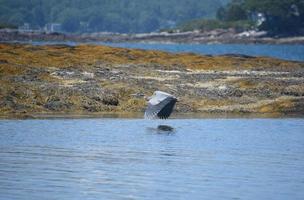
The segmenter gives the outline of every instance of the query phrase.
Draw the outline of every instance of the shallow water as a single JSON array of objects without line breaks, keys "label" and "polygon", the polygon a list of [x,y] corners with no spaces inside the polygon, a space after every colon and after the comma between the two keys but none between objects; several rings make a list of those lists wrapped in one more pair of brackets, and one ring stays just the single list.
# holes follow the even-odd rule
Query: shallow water
[{"label": "shallow water", "polygon": [[253,56],[264,56],[278,58],[288,60],[300,61],[304,61],[304,45],[280,45],[258,44],[162,44],[132,43],[109,43],[108,45],[117,47],[134,48],[154,50],[159,50],[177,53],[184,52],[188,52],[201,54],[206,55],[212,55],[235,54],[241,54]]},{"label": "shallow water", "polygon": [[[304,193],[304,119],[178,119],[162,121],[152,121],[136,119],[52,119],[50,120],[0,120],[0,199],[133,199],[303,199]],[[156,126],[163,124],[173,127],[174,131],[168,133],[157,131]]]},{"label": "shallow water", "polygon": [[[114,43],[92,42],[88,42],[85,44],[104,45],[118,47],[129,48],[133,48],[151,50],[159,50],[176,53],[186,52],[202,54],[203,55],[212,55],[235,54],[242,54],[252,56],[264,56],[296,61],[304,61],[304,45],[300,44],[289,45],[281,44],[272,45],[268,44],[174,44],[152,43]],[[77,42],[29,42],[34,45],[59,44],[64,44],[73,46],[81,44]]]}]

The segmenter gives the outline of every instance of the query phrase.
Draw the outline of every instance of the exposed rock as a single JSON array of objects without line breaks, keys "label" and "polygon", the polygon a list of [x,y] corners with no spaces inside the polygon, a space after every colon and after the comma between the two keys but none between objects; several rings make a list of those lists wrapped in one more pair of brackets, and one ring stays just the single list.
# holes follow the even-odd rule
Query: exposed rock
[{"label": "exposed rock", "polygon": [[118,106],[119,105],[119,101],[116,97],[110,96],[106,96],[102,99],[102,103],[106,105],[114,106]]},{"label": "exposed rock", "polygon": [[1,60],[6,60],[0,64],[0,115],[5,116],[16,114],[32,116],[36,113],[120,113],[143,112],[146,105],[145,96],[149,96],[156,90],[162,90],[176,95],[179,99],[176,108],[176,113],[187,113],[191,112],[204,113],[282,113],[303,114],[304,90],[304,62],[292,62],[262,57],[248,57],[244,55],[203,56],[190,53],[182,54],[176,54],[154,51],[147,51],[108,47],[83,45],[75,47],[63,46],[40,46],[0,44]]},{"label": "exposed rock", "polygon": [[53,97],[49,98],[44,106],[46,108],[49,110],[54,111],[63,111],[71,108],[72,105],[69,103],[65,102],[58,97],[55,96],[51,96]]},{"label": "exposed rock", "polygon": [[301,97],[299,96],[304,96],[304,86],[303,84],[301,85],[291,85],[285,88],[284,89],[282,92],[282,94],[292,96]]}]

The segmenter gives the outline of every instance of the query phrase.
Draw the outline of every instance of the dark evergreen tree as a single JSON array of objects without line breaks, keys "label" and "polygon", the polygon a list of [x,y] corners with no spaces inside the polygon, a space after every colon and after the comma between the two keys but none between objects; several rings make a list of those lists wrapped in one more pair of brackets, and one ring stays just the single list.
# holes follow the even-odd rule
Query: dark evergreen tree
[{"label": "dark evergreen tree", "polygon": [[[118,32],[146,32],[155,31],[170,24],[182,22],[196,18],[207,18],[214,17],[216,10],[228,0],[187,0],[183,1],[177,0],[154,0],[152,1],[140,0],[55,0],[0,0],[0,23],[10,23],[17,26],[27,22],[33,27],[42,27],[47,23],[62,23],[63,29],[70,32],[79,32],[85,30],[95,32],[101,31]],[[87,29],[83,29],[83,24],[86,24]]]}]

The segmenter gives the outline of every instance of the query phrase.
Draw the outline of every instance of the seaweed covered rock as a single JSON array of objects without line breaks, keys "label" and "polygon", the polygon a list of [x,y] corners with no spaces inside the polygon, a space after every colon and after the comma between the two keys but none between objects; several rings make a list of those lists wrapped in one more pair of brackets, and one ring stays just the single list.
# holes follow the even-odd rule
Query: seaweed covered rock
[{"label": "seaweed covered rock", "polygon": [[73,47],[61,45],[43,46],[36,46],[16,44],[0,44],[0,53],[1,57],[0,68],[0,115],[6,116],[12,113],[25,113],[29,114],[50,113],[60,113],[83,114],[143,112],[146,105],[145,96],[149,96],[156,90],[161,90],[169,92],[181,99],[176,107],[176,113],[187,113],[191,112],[202,113],[283,113],[303,114],[301,107],[304,101],[304,63],[287,61],[264,57],[249,57],[241,55],[209,56],[198,55],[193,53],[175,54],[158,51],[139,50],[88,45],[82,45]]}]

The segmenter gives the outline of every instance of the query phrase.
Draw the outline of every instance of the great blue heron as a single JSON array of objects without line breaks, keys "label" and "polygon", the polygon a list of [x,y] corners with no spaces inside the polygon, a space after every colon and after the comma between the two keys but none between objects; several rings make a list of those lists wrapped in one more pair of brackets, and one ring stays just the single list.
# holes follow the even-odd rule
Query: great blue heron
[{"label": "great blue heron", "polygon": [[165,92],[159,91],[155,91],[152,96],[148,98],[148,105],[145,112],[145,118],[148,119],[166,119],[171,115],[174,106],[177,101],[177,98],[174,96]]}]

